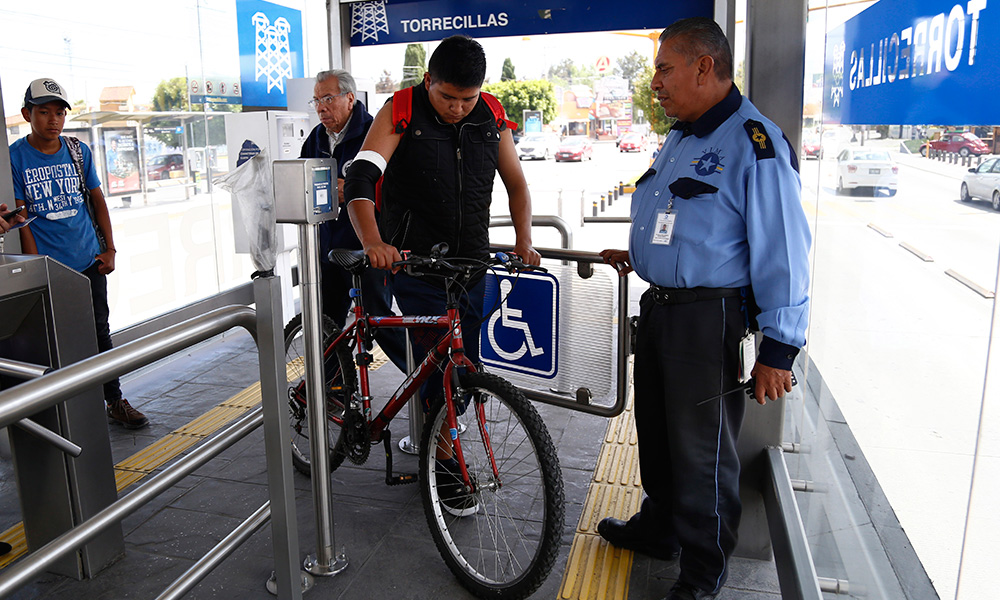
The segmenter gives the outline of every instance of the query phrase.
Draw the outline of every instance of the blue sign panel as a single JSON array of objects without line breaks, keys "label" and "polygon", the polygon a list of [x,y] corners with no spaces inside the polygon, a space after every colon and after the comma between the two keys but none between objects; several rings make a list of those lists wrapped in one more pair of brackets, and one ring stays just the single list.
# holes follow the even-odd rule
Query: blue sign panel
[{"label": "blue sign panel", "polygon": [[517,275],[500,274],[496,276],[487,275],[484,314],[493,313],[482,323],[480,358],[487,365],[548,378],[554,378],[558,369],[558,314],[559,288],[558,281],[551,275],[539,273],[522,273]]},{"label": "blue sign panel", "polygon": [[475,38],[632,29],[653,29],[665,27],[677,19],[696,16],[712,17],[714,3],[710,0],[662,0],[658,2],[636,2],[624,5],[613,2],[596,2],[580,0],[562,0],[558,3],[512,2],[508,0],[411,0],[407,1],[375,0],[351,3],[351,46],[433,41],[457,34],[464,34]]},{"label": "blue sign panel", "polygon": [[824,121],[828,123],[855,124],[917,124],[988,125],[998,122],[997,98],[1000,93],[1000,16],[1000,6],[987,6],[987,0],[882,0],[827,35],[824,87]]},{"label": "blue sign panel", "polygon": [[242,104],[246,107],[286,107],[286,81],[290,78],[303,78],[303,44],[301,11],[259,0],[237,0],[236,7],[242,93]]}]

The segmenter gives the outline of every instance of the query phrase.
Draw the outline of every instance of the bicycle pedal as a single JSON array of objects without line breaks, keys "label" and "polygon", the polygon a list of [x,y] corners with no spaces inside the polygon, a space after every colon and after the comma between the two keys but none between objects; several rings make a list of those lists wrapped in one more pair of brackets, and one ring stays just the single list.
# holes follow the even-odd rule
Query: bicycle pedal
[{"label": "bicycle pedal", "polygon": [[386,485],[393,486],[415,483],[418,481],[418,474],[400,474],[398,475],[387,476],[386,481]]}]

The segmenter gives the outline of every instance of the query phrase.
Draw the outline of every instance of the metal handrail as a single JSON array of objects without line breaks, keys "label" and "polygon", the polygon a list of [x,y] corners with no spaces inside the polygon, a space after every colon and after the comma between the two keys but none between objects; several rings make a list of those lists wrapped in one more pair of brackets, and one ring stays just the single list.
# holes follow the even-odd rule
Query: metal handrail
[{"label": "metal handrail", "polygon": [[6,426],[64,401],[83,390],[150,364],[229,329],[239,326],[244,328],[256,339],[256,312],[251,308],[240,306],[221,308],[147,336],[101,353],[0,393],[0,427]]},{"label": "metal handrail", "polygon": [[[578,392],[578,397],[574,400],[553,393],[525,388],[519,388],[526,397],[541,402],[609,418],[616,416],[623,412],[628,398],[630,379],[629,362],[628,358],[631,353],[628,311],[629,307],[628,276],[619,277],[618,286],[618,342],[616,396],[615,402],[610,406],[596,406],[589,403],[590,398],[589,394]],[[578,271],[582,277],[588,277],[593,271],[593,264],[605,262],[598,253],[578,250],[546,248],[535,248],[542,257],[567,261],[575,261],[581,266]],[[492,244],[491,250],[507,251],[514,247],[508,245]]]},{"label": "metal handrail", "polygon": [[[235,327],[244,327],[258,343],[262,361],[267,357],[277,359],[274,352],[259,344],[257,311],[245,306],[223,307],[60,369],[0,393],[0,426],[8,425],[67,399],[85,389],[152,363]],[[261,404],[217,435],[205,442],[146,483],[46,544],[0,574],[0,598],[8,595],[69,553],[77,549],[193,472],[256,429],[267,419],[274,423],[281,423],[277,408]],[[297,538],[287,531],[288,513],[274,525],[284,533],[276,532],[276,569],[279,575],[278,597],[296,599],[302,597],[296,583],[290,583],[290,570],[294,565]],[[184,574],[166,593],[197,583],[232,550],[227,547],[210,551],[198,564],[200,569]],[[270,508],[263,507],[226,539],[243,541],[261,525]],[[286,489],[277,494],[272,490],[270,505],[278,498],[278,510],[288,511],[289,494]],[[273,295],[277,283],[263,282],[260,293]],[[270,439],[265,431],[265,442],[269,449],[288,446]],[[289,555],[283,560],[277,554],[278,546],[288,546]],[[269,488],[282,478],[271,475],[269,458]],[[280,344],[280,337],[275,333],[269,343]],[[264,306],[264,314],[269,314],[272,307]],[[263,295],[257,298],[258,305],[265,300]],[[265,332],[270,326],[264,321]],[[264,386],[262,367],[262,394]]]}]

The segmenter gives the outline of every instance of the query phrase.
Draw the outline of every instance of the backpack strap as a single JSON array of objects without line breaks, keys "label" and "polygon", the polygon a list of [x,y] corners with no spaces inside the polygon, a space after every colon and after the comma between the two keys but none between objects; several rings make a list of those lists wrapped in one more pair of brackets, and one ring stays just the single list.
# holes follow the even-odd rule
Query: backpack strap
[{"label": "backpack strap", "polygon": [[517,124],[506,118],[505,110],[497,98],[491,94],[486,92],[481,92],[481,95],[489,107],[495,118],[498,129],[502,131],[505,127],[509,129],[513,132],[517,129]]},{"label": "backpack strap", "polygon": [[400,134],[404,133],[410,122],[412,114],[412,87],[408,87],[393,93],[392,119],[395,133]]},{"label": "backpack strap", "polygon": [[63,140],[74,163],[79,179],[79,190],[84,200],[84,204],[92,223],[99,245],[101,252],[107,251],[107,243],[104,235],[97,223],[92,199],[89,191],[86,187],[86,178],[81,143],[77,138],[70,136],[63,136]]}]

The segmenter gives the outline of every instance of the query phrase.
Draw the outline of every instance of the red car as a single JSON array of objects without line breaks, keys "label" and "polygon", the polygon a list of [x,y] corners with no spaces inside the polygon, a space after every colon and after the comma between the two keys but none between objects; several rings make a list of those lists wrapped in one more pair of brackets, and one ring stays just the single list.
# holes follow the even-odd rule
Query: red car
[{"label": "red car", "polygon": [[816,138],[803,139],[802,146],[802,154],[803,158],[813,158],[818,159],[820,158],[821,148],[820,140]]},{"label": "red car", "polygon": [[964,157],[971,154],[976,155],[980,155],[989,153],[990,149],[982,140],[973,134],[968,132],[950,132],[942,134],[940,139],[928,141],[920,147],[920,154],[926,156],[928,147],[934,150],[939,150],[949,152],[955,152]]},{"label": "red car", "polygon": [[184,170],[184,162],[182,154],[165,154],[156,156],[150,159],[147,166],[147,176],[148,180],[163,180],[170,179],[172,172]]},{"label": "red car", "polygon": [[593,150],[593,146],[589,138],[581,136],[567,138],[563,140],[555,154],[555,158],[556,162],[569,161],[580,161],[592,159]]},{"label": "red car", "polygon": [[621,141],[619,145],[619,152],[640,152],[646,150],[646,140],[643,135],[635,133],[629,133]]}]

